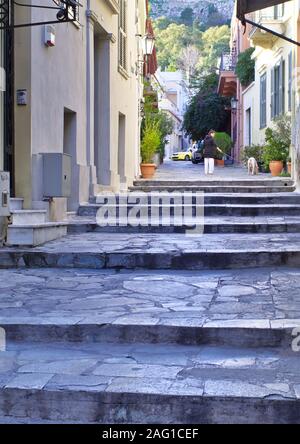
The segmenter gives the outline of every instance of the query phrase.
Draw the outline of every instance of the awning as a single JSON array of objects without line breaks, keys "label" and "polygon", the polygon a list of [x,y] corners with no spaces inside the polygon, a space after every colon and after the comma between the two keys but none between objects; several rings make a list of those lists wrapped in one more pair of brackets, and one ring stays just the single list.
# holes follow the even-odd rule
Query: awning
[{"label": "awning", "polygon": [[300,43],[282,34],[278,33],[273,30],[266,27],[259,23],[255,23],[254,21],[249,18],[246,18],[246,15],[255,11],[261,10],[270,7],[285,3],[291,0],[237,0],[237,18],[241,21],[243,25],[249,24],[262,30],[270,33],[295,45],[300,46]]},{"label": "awning", "polygon": [[282,1],[284,0],[237,0],[237,16],[243,23],[245,20],[245,15],[252,12],[281,4],[286,2],[290,0],[288,0]]}]

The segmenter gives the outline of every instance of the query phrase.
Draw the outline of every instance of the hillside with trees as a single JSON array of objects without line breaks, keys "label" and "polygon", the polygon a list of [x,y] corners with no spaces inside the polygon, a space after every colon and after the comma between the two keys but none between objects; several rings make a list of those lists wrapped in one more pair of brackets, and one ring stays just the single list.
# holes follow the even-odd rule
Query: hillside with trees
[{"label": "hillside with trees", "polygon": [[[227,105],[227,100],[218,96],[217,91],[218,80],[217,72],[221,55],[229,51],[230,34],[229,18],[232,14],[234,2],[230,0],[226,1],[202,2],[183,0],[179,2],[175,0],[156,1],[152,0],[151,6],[156,43],[158,61],[161,71],[172,71],[181,70],[184,74],[191,93],[191,98],[185,121],[185,130],[195,139],[202,137],[211,126],[221,131],[227,127],[227,113],[225,109]],[[220,13],[217,7],[226,3],[227,7]],[[203,6],[199,10],[199,4]]]},{"label": "hillside with trees", "polygon": [[153,18],[157,18],[163,16],[169,17],[173,20],[181,19],[186,21],[186,24],[191,24],[195,19],[205,25],[211,26],[218,25],[230,20],[234,5],[234,0],[158,0],[151,0],[152,6],[151,13]]}]

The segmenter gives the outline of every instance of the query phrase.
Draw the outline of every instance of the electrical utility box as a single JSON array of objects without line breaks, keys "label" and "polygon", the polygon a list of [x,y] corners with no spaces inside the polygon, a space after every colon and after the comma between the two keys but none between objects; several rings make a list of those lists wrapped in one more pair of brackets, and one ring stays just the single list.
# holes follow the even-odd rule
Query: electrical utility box
[{"label": "electrical utility box", "polygon": [[0,171],[0,217],[6,217],[10,216],[10,174],[11,173],[7,172]]},{"label": "electrical utility box", "polygon": [[62,197],[66,198],[71,196],[71,156],[66,154],[58,153],[42,153],[43,159],[43,193],[44,197]]}]

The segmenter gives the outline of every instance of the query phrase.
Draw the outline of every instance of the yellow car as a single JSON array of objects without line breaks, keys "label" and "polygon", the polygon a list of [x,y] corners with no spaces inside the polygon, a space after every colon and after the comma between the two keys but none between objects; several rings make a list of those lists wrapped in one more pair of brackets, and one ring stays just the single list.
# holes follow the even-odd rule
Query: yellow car
[{"label": "yellow car", "polygon": [[172,156],[172,160],[175,161],[191,161],[193,156],[193,154],[191,149],[188,150],[183,152],[178,152],[173,154]]}]

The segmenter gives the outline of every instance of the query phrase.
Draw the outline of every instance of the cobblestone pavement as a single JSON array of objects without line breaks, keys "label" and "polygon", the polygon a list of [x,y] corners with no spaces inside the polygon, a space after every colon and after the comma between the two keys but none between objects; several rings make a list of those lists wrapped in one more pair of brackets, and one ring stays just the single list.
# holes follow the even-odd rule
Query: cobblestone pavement
[{"label": "cobblestone pavement", "polygon": [[142,393],[166,395],[197,396],[265,397],[270,396],[296,399],[300,399],[300,372],[297,354],[270,349],[259,349],[253,350],[224,347],[217,348],[204,346],[200,347],[172,345],[118,344],[52,344],[11,343],[6,352],[1,354],[0,369],[0,387],[38,390],[66,390],[91,392]]},{"label": "cobblestone pavement", "polygon": [[270,328],[290,328],[300,325],[300,271],[295,269],[255,269],[251,270],[194,272],[142,271],[129,272],[51,269],[40,269],[0,270],[0,290],[1,294],[0,309],[0,325],[11,324],[51,324],[62,325],[85,324],[160,325],[199,327],[203,326],[216,327],[220,326]]},{"label": "cobblestone pavement", "polygon": [[[268,234],[255,234],[251,235],[238,233],[217,235],[211,234],[186,236],[181,234],[133,234],[105,233],[101,234],[97,233],[85,233],[76,235],[70,235],[58,240],[50,242],[41,247],[36,247],[31,251],[56,253],[67,252],[113,253],[111,252],[136,253],[144,252],[153,253],[182,253],[195,252],[250,251],[254,252],[265,251],[269,252],[286,251],[300,251],[300,233]],[[18,248],[3,248],[1,252],[12,251],[18,251]]]},{"label": "cobblestone pavement", "polygon": [[199,180],[203,179],[204,181],[215,180],[248,179],[252,180],[265,179],[273,179],[271,175],[261,173],[256,176],[248,175],[248,171],[245,167],[237,166],[227,166],[223,168],[216,167],[214,176],[205,176],[204,171],[204,164],[194,165],[190,162],[178,162],[166,161],[157,169],[154,180],[174,180],[174,176],[178,180]]},{"label": "cobblestone pavement", "polygon": [[187,346],[160,344],[84,344],[28,343],[10,343],[6,352],[1,353],[0,368],[1,411],[7,412],[0,419],[0,423],[38,423],[51,421],[69,423],[144,423],[145,414],[149,423],[233,423],[299,423],[300,377],[299,354],[280,349],[258,349],[200,346]]}]

